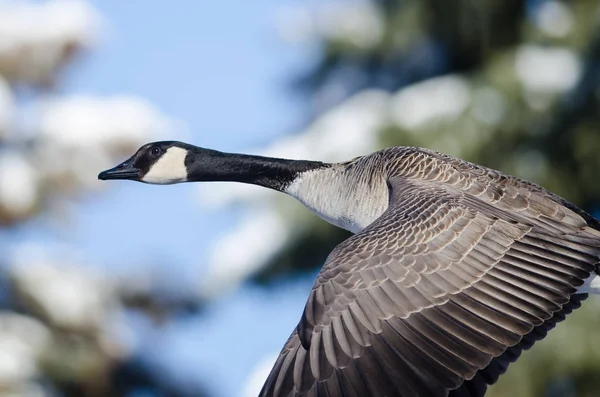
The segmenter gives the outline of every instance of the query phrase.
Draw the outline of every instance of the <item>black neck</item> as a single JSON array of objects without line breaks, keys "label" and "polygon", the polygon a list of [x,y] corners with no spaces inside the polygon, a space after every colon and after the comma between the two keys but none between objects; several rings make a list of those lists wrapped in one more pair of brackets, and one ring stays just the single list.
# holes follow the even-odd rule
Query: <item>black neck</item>
[{"label": "black neck", "polygon": [[186,159],[186,167],[188,171],[188,181],[231,181],[258,185],[276,190],[282,191],[302,172],[314,169],[329,167],[329,164],[320,162],[303,160],[291,160],[250,155],[225,153],[203,148],[198,148],[191,150]]}]

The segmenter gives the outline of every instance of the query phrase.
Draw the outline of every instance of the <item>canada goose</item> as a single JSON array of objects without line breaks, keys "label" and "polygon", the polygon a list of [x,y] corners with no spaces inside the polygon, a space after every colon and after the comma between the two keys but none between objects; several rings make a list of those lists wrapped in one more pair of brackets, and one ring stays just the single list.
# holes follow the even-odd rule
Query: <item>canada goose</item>
[{"label": "canada goose", "polygon": [[588,292],[599,292],[600,223],[584,211],[538,185],[431,150],[411,147],[392,147],[346,162],[333,164],[224,153],[177,142],[158,142],[143,145],[134,156],[112,169],[99,173],[99,179],[127,179],[156,184],[202,181],[235,181],[268,187],[293,196],[324,219],[355,234],[336,247],[328,257],[310,293],[301,320],[285,344],[261,392],[260,396],[419,396],[481,397],[517,357],[541,338],[587,297]]}]

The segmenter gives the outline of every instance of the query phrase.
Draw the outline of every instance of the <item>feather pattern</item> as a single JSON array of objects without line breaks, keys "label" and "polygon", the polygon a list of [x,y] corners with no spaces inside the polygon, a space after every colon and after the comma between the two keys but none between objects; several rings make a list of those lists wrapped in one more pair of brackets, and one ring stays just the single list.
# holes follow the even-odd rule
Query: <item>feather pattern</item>
[{"label": "feather pattern", "polygon": [[[385,195],[388,206],[377,213],[369,213],[373,219],[357,233],[336,247],[329,256],[314,284],[300,322],[285,345],[260,394],[264,397],[294,396],[481,397],[516,358],[577,306],[584,297],[576,294],[577,288],[595,271],[600,253],[600,226],[596,220],[570,203],[534,184],[430,150],[411,148],[390,148],[334,167],[329,172],[343,173],[346,182],[357,180],[364,195]],[[353,196],[353,211],[360,211],[360,200]]]}]

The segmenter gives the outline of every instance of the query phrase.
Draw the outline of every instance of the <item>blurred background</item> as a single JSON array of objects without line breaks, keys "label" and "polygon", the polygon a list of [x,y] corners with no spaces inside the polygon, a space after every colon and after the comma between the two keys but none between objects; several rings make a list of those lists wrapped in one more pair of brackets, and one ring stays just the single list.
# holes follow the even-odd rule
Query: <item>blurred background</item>
[{"label": "blurred background", "polygon": [[[287,197],[255,187],[228,184],[157,186],[128,183],[99,183],[96,173],[128,157],[140,145],[150,140],[177,139],[220,150],[331,161],[346,160],[390,145],[414,145],[432,148],[535,181],[599,216],[600,210],[600,3],[586,0],[355,0],[276,0],[189,2],[175,6],[166,2],[103,0],[0,1],[0,396],[22,397],[186,397],[191,396],[252,397],[257,394],[280,349],[298,321],[314,277],[331,248],[349,234],[324,223]],[[490,391],[488,396],[597,396],[600,392],[600,301],[593,297],[532,350],[527,352]]]}]

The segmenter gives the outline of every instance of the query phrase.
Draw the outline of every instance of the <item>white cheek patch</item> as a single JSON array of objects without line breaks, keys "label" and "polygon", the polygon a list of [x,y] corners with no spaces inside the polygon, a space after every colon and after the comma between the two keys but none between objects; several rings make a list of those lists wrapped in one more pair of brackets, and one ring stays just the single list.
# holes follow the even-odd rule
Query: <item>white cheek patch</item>
[{"label": "white cheek patch", "polygon": [[152,184],[170,184],[184,182],[187,180],[187,170],[185,165],[185,161],[188,151],[179,147],[169,147],[166,151],[150,168],[146,174],[140,179],[144,182]]}]

